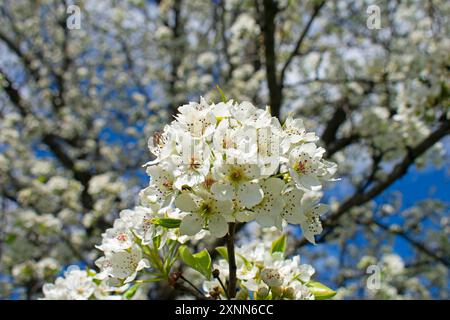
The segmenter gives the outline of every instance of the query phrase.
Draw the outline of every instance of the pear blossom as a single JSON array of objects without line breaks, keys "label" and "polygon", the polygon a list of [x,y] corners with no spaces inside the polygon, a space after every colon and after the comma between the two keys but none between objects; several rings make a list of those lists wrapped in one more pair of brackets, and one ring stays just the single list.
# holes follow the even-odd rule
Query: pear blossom
[{"label": "pear blossom", "polygon": [[44,295],[43,300],[86,300],[94,298],[98,300],[119,300],[124,298],[120,295],[128,286],[116,287],[109,285],[107,281],[99,281],[95,279],[95,271],[91,270],[82,270],[77,266],[70,266],[65,272],[63,277],[58,277],[53,285],[48,283],[44,285],[43,290]]},{"label": "pear blossom", "polygon": [[[149,147],[158,158],[148,163],[147,172],[150,177],[150,185],[140,193],[142,205],[158,203],[162,206],[173,206],[183,213],[182,221],[180,227],[181,234],[192,236],[206,228],[216,237],[225,236],[228,222],[255,220],[264,227],[276,226],[281,229],[285,221],[299,223],[300,204],[305,191],[320,190],[323,182],[331,179],[336,170],[335,165],[322,159],[325,149],[316,146],[317,135],[307,132],[301,119],[288,118],[283,127],[277,118],[271,116],[269,108],[259,109],[249,102],[245,101],[238,103],[231,100],[214,104],[201,97],[200,103],[193,102],[180,106],[173,122],[164,128],[164,132],[149,141]],[[288,193],[293,195],[290,200],[283,200]],[[290,188],[302,191],[286,190]]]},{"label": "pear blossom", "polygon": [[195,235],[201,230],[204,225],[208,225],[208,228],[213,236],[218,237],[223,237],[228,231],[226,218],[233,212],[233,204],[231,200],[217,200],[210,194],[206,192],[197,193],[197,195],[187,192],[183,192],[175,199],[175,205],[180,209],[186,212],[190,212],[190,214],[185,216],[182,221],[180,227],[180,233],[188,235]]},{"label": "pear blossom", "polygon": [[283,153],[287,153],[290,150],[299,145],[303,142],[305,143],[318,141],[319,139],[314,132],[307,132],[302,119],[296,118],[298,119],[293,119],[292,116],[288,116],[284,124],[283,129],[281,147]]},{"label": "pear blossom", "polygon": [[315,243],[314,236],[319,234],[323,231],[322,226],[320,219],[320,216],[325,213],[329,210],[329,206],[324,204],[318,203],[318,200],[316,196],[310,196],[306,195],[302,200],[301,205],[301,210],[299,216],[299,221],[304,237],[310,242],[314,244]]},{"label": "pear blossom", "polygon": [[120,213],[120,219],[115,220],[113,227],[107,230],[102,236],[103,240],[101,245],[96,247],[101,250],[106,252],[111,251],[118,251],[125,250],[129,248],[133,245],[134,241],[134,236],[131,229],[134,223],[133,219],[135,219],[133,210],[125,210]]},{"label": "pear blossom", "polygon": [[81,270],[76,266],[71,266],[64,274],[64,278],[61,277],[56,280],[54,284],[48,284],[44,285],[43,291],[45,299],[54,300],[86,300],[94,293],[96,286],[85,270]]},{"label": "pear blossom", "polygon": [[211,192],[219,199],[226,200],[236,199],[244,208],[250,208],[262,201],[264,195],[262,190],[260,184],[254,181],[256,179],[260,176],[260,172],[259,167],[255,164],[232,164],[222,163],[218,164],[216,163],[217,170],[215,172],[218,182],[214,183],[211,188]]},{"label": "pear blossom", "polygon": [[282,213],[283,218],[289,223],[294,224],[300,224],[304,236],[310,243],[315,243],[314,236],[322,232],[322,225],[319,217],[329,210],[329,206],[318,202],[321,196],[321,193],[311,192],[305,193],[299,189],[293,188],[286,188],[287,190],[284,195],[286,202],[286,206]]},{"label": "pear blossom", "polygon": [[180,191],[184,186],[192,187],[205,181],[205,178],[210,169],[210,161],[211,153],[209,145],[184,133],[179,136],[182,142],[178,147],[179,154],[173,155],[172,158],[176,167],[174,171],[175,181],[173,186]]},{"label": "pear blossom", "polygon": [[[315,271],[312,266],[305,264],[300,264],[300,257],[297,256],[287,259],[282,252],[270,253],[270,241],[262,242],[257,239],[236,248],[237,268],[237,276],[240,286],[240,291],[247,291],[260,299],[266,299],[269,297],[273,299],[285,299],[308,300],[315,299],[313,294],[307,285],[310,282]],[[204,290],[210,295],[218,294],[225,298],[225,294],[216,279],[209,281],[204,281],[203,286]],[[219,274],[222,281],[228,276],[228,261],[221,258],[218,262],[214,263],[214,268],[219,270]],[[267,228],[263,235],[269,235]]]},{"label": "pear blossom", "polygon": [[[262,227],[283,230],[287,223],[300,224],[305,238],[314,244],[314,236],[322,231],[319,217],[328,207],[319,203],[322,182],[330,180],[335,170],[335,165],[322,159],[325,149],[315,146],[316,136],[306,132],[302,122],[289,118],[285,126],[281,126],[277,118],[271,116],[269,109],[259,109],[249,102],[236,103],[231,101],[210,105],[203,97],[199,103],[193,102],[181,106],[175,120],[149,141],[149,149],[157,158],[145,164],[150,180],[149,185],[139,193],[141,205],[134,208],[121,211],[113,226],[103,233],[101,244],[95,247],[104,253],[95,263],[100,271],[91,276],[98,282],[87,279],[89,291],[80,292],[79,298],[115,299],[122,288],[136,281],[171,279],[169,270],[177,258],[176,250],[182,243],[198,241],[206,235],[217,238],[226,236],[232,223],[255,221]],[[273,234],[266,231],[264,240],[236,248],[236,275],[239,287],[238,298],[246,299],[251,295],[265,299],[314,299],[313,295],[307,286],[314,272],[312,266],[301,264],[298,256],[285,259],[284,252],[274,251],[268,245]],[[230,274],[228,260],[222,259],[213,265],[219,271],[213,279],[194,263],[187,263],[208,279],[202,285],[206,294],[216,298],[225,295],[221,282],[225,284]],[[47,285],[47,298],[65,294],[64,290],[57,286],[61,279],[54,285]],[[97,182],[98,192],[108,188]],[[100,176],[97,180],[105,183],[110,180]],[[183,251],[183,259],[190,255]]]},{"label": "pear blossom", "polygon": [[180,106],[178,109],[179,113],[176,117],[176,121],[173,125],[176,130],[187,132],[193,137],[200,138],[204,138],[209,139],[214,131],[216,123],[216,118],[212,112],[210,111],[209,106],[206,101],[202,97],[200,103],[192,102],[186,105]]},{"label": "pear blossom", "polygon": [[148,175],[152,176],[152,180],[147,188],[141,190],[140,195],[141,202],[144,204],[149,205],[156,203],[160,204],[162,206],[169,205],[172,199],[175,194],[174,187],[174,178],[173,174],[175,167],[173,163],[169,161],[165,161],[164,163],[156,166],[149,166],[146,170]]},{"label": "pear blossom", "polygon": [[255,217],[256,222],[257,222],[263,227],[268,227],[275,226],[281,230],[282,226],[283,218],[281,214],[285,205],[285,201],[282,196],[282,192],[285,187],[285,182],[281,179],[272,177],[264,181],[261,185],[263,191],[264,197],[262,201],[251,209]]},{"label": "pear blossom", "polygon": [[288,162],[290,175],[298,188],[307,191],[319,191],[322,187],[321,180],[329,179],[336,171],[335,165],[329,162],[321,160],[325,151],[325,149],[321,147],[317,147],[314,143],[305,143],[293,149],[290,153]]},{"label": "pear blossom", "polygon": [[102,280],[106,276],[110,276],[124,281],[122,283],[128,283],[134,280],[138,272],[145,268],[149,268],[150,264],[148,260],[143,257],[140,247],[135,244],[128,251],[122,251],[112,252],[96,261],[96,263],[101,269],[101,271],[97,277]]}]

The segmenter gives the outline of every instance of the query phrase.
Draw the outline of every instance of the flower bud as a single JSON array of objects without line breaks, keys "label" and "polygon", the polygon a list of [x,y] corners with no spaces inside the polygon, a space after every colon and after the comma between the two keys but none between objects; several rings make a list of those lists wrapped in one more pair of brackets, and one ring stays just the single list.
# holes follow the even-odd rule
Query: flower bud
[{"label": "flower bud", "polygon": [[257,293],[257,298],[260,299],[265,299],[269,293],[269,289],[266,287],[264,286],[262,286],[258,288]]},{"label": "flower bud", "polygon": [[283,298],[291,300],[294,300],[295,298],[295,290],[291,287],[286,287],[283,292]]},{"label": "flower bud", "polygon": [[236,298],[238,300],[247,300],[249,295],[248,296],[248,291],[246,289],[242,289],[237,293]]},{"label": "flower bud", "polygon": [[281,298],[282,294],[283,296],[283,291],[284,291],[283,287],[279,286],[273,286],[272,288],[271,286],[272,295],[272,299],[276,299]]}]

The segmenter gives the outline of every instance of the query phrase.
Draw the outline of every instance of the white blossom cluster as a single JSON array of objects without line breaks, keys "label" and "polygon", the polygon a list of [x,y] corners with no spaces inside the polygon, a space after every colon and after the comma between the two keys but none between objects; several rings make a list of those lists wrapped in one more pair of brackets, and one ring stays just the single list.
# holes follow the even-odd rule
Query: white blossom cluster
[{"label": "white blossom cluster", "polygon": [[121,287],[121,288],[110,286],[107,281],[101,281],[94,278],[96,272],[89,270],[82,270],[76,266],[70,266],[64,274],[64,277],[58,277],[53,285],[48,283],[43,286],[43,291],[44,295],[43,299],[48,300],[85,300],[89,299],[106,300],[118,300],[122,299],[121,293],[128,287],[126,286]]},{"label": "white blossom cluster", "polygon": [[[379,274],[374,276],[379,278],[375,286],[370,280],[368,275],[366,280],[359,283],[351,282],[337,290],[336,299],[344,299],[353,295],[358,291],[364,291],[364,295],[372,299],[384,300],[388,299],[391,300],[418,299],[419,296],[422,299],[430,299],[430,294],[426,286],[420,280],[418,276],[412,276],[406,265],[405,261],[398,255],[394,253],[385,253],[379,258],[372,256],[363,256],[357,264],[357,269],[365,271],[371,266],[378,268]],[[439,275],[438,278],[446,278],[448,271],[444,266],[436,266],[435,271]],[[372,283],[372,287],[367,284]]]},{"label": "white blossom cluster", "polygon": [[163,227],[157,223],[157,220],[163,218],[171,219],[174,215],[179,216],[175,211],[168,207],[161,209],[156,204],[149,207],[137,207],[133,210],[125,210],[120,213],[120,218],[115,221],[113,227],[107,230],[102,236],[102,244],[96,247],[102,251],[105,255],[96,261],[96,265],[100,268],[101,272],[95,277],[102,280],[107,279],[117,280],[121,283],[129,283],[135,279],[139,271],[151,267],[148,257],[143,251],[143,248],[151,248],[155,245],[154,240],[157,236],[159,244],[155,249],[159,249],[163,247],[168,239],[176,240],[182,243],[190,238],[186,236],[180,236],[178,229],[170,229]]},{"label": "white blossom cluster", "polygon": [[294,224],[300,224],[304,235],[310,242],[314,242],[314,236],[322,231],[319,216],[327,211],[327,206],[318,203],[317,191],[321,190],[323,182],[331,180],[337,169],[335,164],[323,159],[325,150],[314,143],[319,139],[314,133],[307,132],[301,120],[289,117],[283,125],[266,110],[259,109],[248,102],[237,103],[233,101],[209,104],[203,98],[199,103],[192,102],[179,108],[179,113],[171,124],[166,126],[163,132],[159,133],[149,140],[149,147],[156,159],[148,163],[147,172],[151,178],[150,185],[140,193],[146,204],[156,203],[166,206],[174,205],[180,212],[189,213],[182,217],[180,233],[191,236],[206,228],[216,237],[223,237],[227,232],[227,222],[246,222],[255,220],[263,227],[277,226],[280,230],[284,221]]},{"label": "white blossom cluster", "polygon": [[[307,285],[315,271],[313,267],[307,264],[300,264],[300,256],[295,256],[291,258],[286,258],[283,251],[271,252],[270,246],[271,242],[263,242],[258,237],[255,240],[236,248],[237,264],[237,276],[240,289],[237,299],[277,299],[300,300],[313,300],[315,297],[312,291]],[[203,289],[212,297],[220,295],[222,299],[226,299],[226,294],[220,284],[218,279],[203,282]],[[229,268],[227,259],[220,259],[213,267],[219,271],[220,278],[223,284],[229,275]]]},{"label": "white blossom cluster", "polygon": [[[198,103],[191,103],[181,106],[175,120],[160,133],[151,138],[148,146],[157,158],[147,164],[147,172],[151,178],[149,186],[140,192],[141,205],[131,210],[123,210],[111,228],[102,234],[102,243],[96,247],[104,253],[95,263],[101,272],[93,273],[72,269],[54,283],[44,286],[44,298],[69,299],[106,298],[111,296],[104,294],[115,288],[123,291],[132,283],[145,283],[170,279],[173,265],[178,257],[179,246],[189,240],[196,241],[208,234],[214,237],[223,237],[228,233],[228,223],[256,221],[262,226],[282,230],[285,223],[300,224],[304,235],[309,241],[314,242],[314,236],[322,231],[319,216],[327,210],[327,206],[319,203],[322,183],[331,179],[336,170],[336,165],[323,159],[324,149],[316,146],[317,136],[306,131],[301,120],[288,118],[283,126],[266,110],[258,109],[248,102],[238,103],[231,101],[210,105],[203,99]],[[315,270],[310,266],[301,264],[298,256],[285,260],[283,250],[274,251],[270,249],[270,241],[262,241],[258,246],[255,242],[237,249],[239,267],[237,272],[240,288],[240,298],[247,299],[250,293],[262,299],[314,299],[307,285]],[[220,260],[218,267],[221,277],[228,275],[226,260]],[[206,279],[211,279],[211,271],[206,271],[194,263],[194,269],[201,270]],[[212,292],[215,281],[204,283],[205,291]],[[193,258],[181,257],[187,265]]]}]

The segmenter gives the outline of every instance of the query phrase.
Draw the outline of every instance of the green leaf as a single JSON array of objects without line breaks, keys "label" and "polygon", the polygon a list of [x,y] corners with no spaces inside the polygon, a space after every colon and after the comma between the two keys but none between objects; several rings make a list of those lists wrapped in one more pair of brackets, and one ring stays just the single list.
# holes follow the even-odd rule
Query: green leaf
[{"label": "green leaf", "polygon": [[251,261],[249,261],[242,255],[238,253],[237,252],[237,256],[239,256],[243,261],[247,268],[251,268],[252,267],[252,263],[249,262]]},{"label": "green leaf", "polygon": [[316,300],[322,300],[332,298],[335,294],[336,296],[336,292],[331,289],[323,284],[319,282],[315,281],[311,281],[306,284],[306,285],[310,290],[315,297]]},{"label": "green leaf", "polygon": [[179,248],[179,253],[181,258],[184,263],[193,269],[199,272],[203,275],[210,281],[211,275],[211,269],[212,267],[211,258],[207,250],[205,249],[196,254],[192,254],[187,246],[184,245]]},{"label": "green leaf", "polygon": [[286,235],[284,234],[281,236],[272,243],[271,249],[271,253],[280,252],[284,253],[286,249]]},{"label": "green leaf", "polygon": [[216,84],[216,88],[219,92],[220,93],[222,102],[225,102],[223,103],[227,102],[227,99],[222,89],[217,85]]},{"label": "green leaf", "polygon": [[179,253],[180,257],[185,264],[195,269],[196,265],[196,263],[195,259],[191,253],[187,246],[184,245],[179,247]]},{"label": "green leaf", "polygon": [[124,294],[124,297],[127,299],[131,299],[135,294],[136,293],[138,288],[139,288],[140,284],[138,283],[139,284],[135,284],[128,289]]},{"label": "green leaf", "polygon": [[212,265],[211,258],[208,251],[205,249],[198,253],[193,255],[197,262],[201,273],[209,280],[210,280],[212,270]]},{"label": "green leaf", "polygon": [[164,218],[154,218],[153,221],[153,223],[164,227],[167,228],[178,228],[180,225],[181,224],[181,220],[180,219]]},{"label": "green leaf", "polygon": [[96,273],[93,269],[92,271],[89,267],[86,267],[86,272],[88,276],[93,277],[97,274]]},{"label": "green leaf", "polygon": [[17,235],[15,234],[9,234],[6,236],[5,243],[8,244],[12,244],[15,240],[17,237]]},{"label": "green leaf", "polygon": [[153,238],[153,248],[156,253],[159,247],[160,247],[161,241],[161,236],[157,236]]},{"label": "green leaf", "polygon": [[228,261],[228,252],[226,247],[222,246],[220,247],[218,247],[215,249],[224,259]]},{"label": "green leaf", "polygon": [[37,180],[42,183],[45,183],[47,180],[48,179],[44,176],[42,175],[38,177]]}]

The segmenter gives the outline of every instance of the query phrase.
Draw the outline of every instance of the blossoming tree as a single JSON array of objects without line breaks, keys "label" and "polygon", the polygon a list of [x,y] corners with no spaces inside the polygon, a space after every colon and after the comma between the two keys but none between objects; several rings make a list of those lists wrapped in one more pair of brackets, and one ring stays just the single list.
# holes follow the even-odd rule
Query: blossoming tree
[{"label": "blossoming tree", "polygon": [[[232,101],[210,104],[203,98],[200,103],[190,103],[180,107],[174,121],[149,140],[149,148],[157,158],[147,163],[147,171],[150,176],[150,185],[140,192],[142,206],[123,211],[112,227],[103,234],[102,244],[98,247],[105,254],[95,262],[101,271],[90,278],[91,269],[85,272],[75,269],[68,271],[65,279],[58,279],[56,285],[44,285],[45,298],[72,298],[111,297],[97,293],[124,291],[124,296],[133,296],[141,283],[165,281],[176,288],[184,289],[199,298],[268,298],[303,299],[326,298],[334,295],[334,291],[319,283],[310,281],[315,269],[308,265],[300,265],[299,256],[284,260],[286,236],[259,244],[247,244],[235,250],[235,224],[254,220],[263,228],[275,227],[282,231],[285,223],[299,224],[306,239],[314,243],[314,236],[322,231],[320,215],[327,211],[327,206],[319,203],[322,183],[330,180],[337,170],[336,164],[322,159],[326,149],[316,146],[317,135],[306,132],[302,120],[289,118],[283,125],[266,110],[258,109],[248,102],[236,103]],[[183,243],[203,237],[206,233],[217,238],[226,238],[226,247],[214,247],[223,257],[213,271],[210,253],[206,249],[194,254]],[[204,277],[205,294],[180,272],[175,265],[178,259]],[[179,283],[179,277],[192,287],[187,288]],[[129,283],[136,283],[130,290]]]}]

